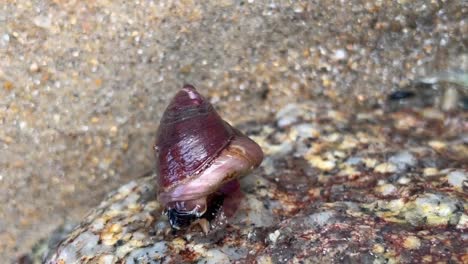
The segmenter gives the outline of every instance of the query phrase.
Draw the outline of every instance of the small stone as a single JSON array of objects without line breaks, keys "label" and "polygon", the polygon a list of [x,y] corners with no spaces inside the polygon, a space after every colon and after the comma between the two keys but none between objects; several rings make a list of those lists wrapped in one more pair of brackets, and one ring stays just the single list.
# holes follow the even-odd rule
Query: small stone
[{"label": "small stone", "polygon": [[347,58],[347,54],[346,50],[342,49],[339,49],[334,52],[333,59],[338,61],[341,60],[345,60]]},{"label": "small stone", "polygon": [[10,38],[9,34],[4,34],[1,39],[5,47],[9,42],[10,40]]},{"label": "small stone", "polygon": [[30,66],[29,71],[33,73],[38,72],[39,68],[38,64],[36,63],[32,63]]},{"label": "small stone", "polygon": [[295,13],[303,13],[304,11],[304,6],[302,4],[298,3],[297,3],[293,5],[293,9]]}]

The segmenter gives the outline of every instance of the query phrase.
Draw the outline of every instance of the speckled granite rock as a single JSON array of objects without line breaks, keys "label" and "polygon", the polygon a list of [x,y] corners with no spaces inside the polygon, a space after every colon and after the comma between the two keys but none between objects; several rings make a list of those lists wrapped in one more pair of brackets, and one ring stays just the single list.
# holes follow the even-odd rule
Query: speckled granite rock
[{"label": "speckled granite rock", "polygon": [[284,112],[276,120],[246,124],[240,127],[261,145],[267,156],[261,167],[241,182],[245,197],[238,212],[228,223],[205,236],[198,230],[175,233],[170,232],[167,220],[161,213],[162,208],[155,198],[155,177],[151,176],[133,181],[113,192],[76,227],[57,247],[49,252],[46,263],[297,263],[424,263],[443,262],[466,263],[468,259],[467,245],[468,235],[467,195],[468,187],[468,148],[467,144],[468,116],[464,112],[445,114],[434,108],[388,112],[380,109],[346,112],[329,103],[312,101],[288,106]]},{"label": "speckled granite rock", "polygon": [[[77,221],[109,191],[151,170],[153,165],[151,147],[161,112],[176,89],[186,82],[195,84],[216,106],[224,117],[235,123],[264,119],[274,115],[285,105],[304,100],[325,98],[353,108],[354,104],[381,105],[388,94],[398,90],[410,90],[416,94],[408,105],[442,105],[449,110],[457,103],[457,85],[434,83],[433,73],[462,68],[466,71],[467,35],[468,30],[466,20],[468,9],[466,1],[389,0],[315,1],[210,0],[206,1],[180,0],[109,1],[49,0],[2,0],[0,7],[0,257],[11,259],[28,250],[36,241],[67,220]],[[430,77],[422,87],[415,83],[426,74]],[[334,162],[328,160],[321,168],[333,168]],[[438,95],[450,90],[444,101]],[[439,79],[447,79],[443,73]],[[312,162],[321,163],[315,157]]]}]

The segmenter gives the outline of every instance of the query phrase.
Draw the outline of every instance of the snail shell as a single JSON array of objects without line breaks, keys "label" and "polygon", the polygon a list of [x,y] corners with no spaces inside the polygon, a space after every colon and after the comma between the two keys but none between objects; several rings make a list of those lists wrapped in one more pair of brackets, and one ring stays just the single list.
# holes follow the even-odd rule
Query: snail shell
[{"label": "snail shell", "polygon": [[193,222],[203,217],[211,205],[212,195],[222,193],[230,188],[222,188],[225,186],[259,166],[263,158],[263,153],[259,145],[226,122],[220,117],[211,104],[190,85],[185,85],[175,96],[163,114],[158,131],[155,147],[158,179],[159,183],[159,200],[163,204],[168,215],[172,228],[179,229],[187,227]]}]

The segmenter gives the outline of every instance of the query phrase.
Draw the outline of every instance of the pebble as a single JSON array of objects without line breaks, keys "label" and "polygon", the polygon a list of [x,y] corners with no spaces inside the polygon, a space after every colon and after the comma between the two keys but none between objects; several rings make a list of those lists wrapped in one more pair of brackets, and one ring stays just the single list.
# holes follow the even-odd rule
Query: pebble
[{"label": "pebble", "polygon": [[336,60],[341,61],[339,60],[344,60],[346,59],[348,55],[346,51],[347,50],[342,49],[338,49],[337,51],[336,49],[333,55],[333,59]]},{"label": "pebble", "polygon": [[31,73],[35,73],[38,72],[39,68],[38,64],[36,63],[32,63],[30,66],[29,70]]}]

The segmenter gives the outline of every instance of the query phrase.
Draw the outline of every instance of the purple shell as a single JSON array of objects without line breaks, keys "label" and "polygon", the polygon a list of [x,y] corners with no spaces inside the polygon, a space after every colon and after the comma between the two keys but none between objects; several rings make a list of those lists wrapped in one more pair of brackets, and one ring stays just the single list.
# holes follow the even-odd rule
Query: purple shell
[{"label": "purple shell", "polygon": [[165,111],[161,120],[157,136],[155,148],[156,150],[156,160],[159,183],[163,190],[169,189],[179,182],[184,181],[194,176],[209,165],[229,143],[236,133],[230,125],[221,119],[211,104],[190,85],[185,85],[175,96]]}]

